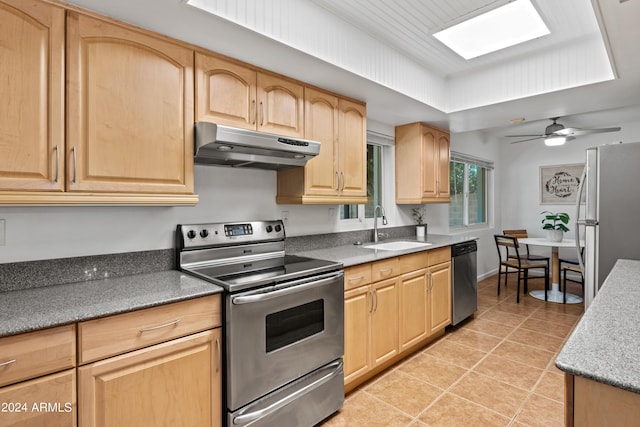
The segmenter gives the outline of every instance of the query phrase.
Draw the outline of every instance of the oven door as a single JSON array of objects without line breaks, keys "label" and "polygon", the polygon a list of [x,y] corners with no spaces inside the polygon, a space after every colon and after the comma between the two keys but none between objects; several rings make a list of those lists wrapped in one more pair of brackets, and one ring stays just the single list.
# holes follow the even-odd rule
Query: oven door
[{"label": "oven door", "polygon": [[267,291],[261,289],[226,296],[227,386],[226,390],[227,408],[232,412],[260,397],[341,357],[344,346],[344,331],[343,272],[339,271],[301,279],[271,287]]}]

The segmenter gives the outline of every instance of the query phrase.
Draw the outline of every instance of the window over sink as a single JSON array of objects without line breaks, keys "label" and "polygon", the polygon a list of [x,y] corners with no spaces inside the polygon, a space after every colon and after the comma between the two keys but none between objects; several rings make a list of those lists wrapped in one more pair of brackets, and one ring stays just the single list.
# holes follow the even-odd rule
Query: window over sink
[{"label": "window over sink", "polygon": [[367,148],[367,204],[361,205],[354,204],[340,205],[340,220],[346,220],[364,218],[373,218],[373,213],[375,206],[382,203],[382,184],[383,178],[382,174],[383,158],[383,146],[368,141]]}]

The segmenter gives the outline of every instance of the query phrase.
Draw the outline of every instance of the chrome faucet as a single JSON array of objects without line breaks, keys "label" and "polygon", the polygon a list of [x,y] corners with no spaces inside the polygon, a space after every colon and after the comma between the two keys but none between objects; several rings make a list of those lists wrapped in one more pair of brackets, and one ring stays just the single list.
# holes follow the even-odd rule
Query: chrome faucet
[{"label": "chrome faucet", "polygon": [[379,210],[382,216],[382,225],[387,225],[388,223],[387,219],[386,218],[384,208],[380,205],[376,205],[374,209],[373,215],[374,219],[374,242],[378,242],[379,235],[377,229],[378,229],[377,224],[378,214]]}]

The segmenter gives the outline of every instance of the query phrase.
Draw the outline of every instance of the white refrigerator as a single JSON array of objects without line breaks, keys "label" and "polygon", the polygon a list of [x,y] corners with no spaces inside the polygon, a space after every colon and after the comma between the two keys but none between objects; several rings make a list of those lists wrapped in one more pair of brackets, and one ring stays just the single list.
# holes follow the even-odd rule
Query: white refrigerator
[{"label": "white refrigerator", "polygon": [[[580,242],[580,232],[584,226],[585,251],[581,259],[585,283],[585,309],[589,307],[617,259],[629,259],[640,260],[640,143],[620,143],[609,145],[604,145],[587,149],[585,169],[578,193],[576,205],[576,242]],[[580,209],[584,201],[584,210]]]}]

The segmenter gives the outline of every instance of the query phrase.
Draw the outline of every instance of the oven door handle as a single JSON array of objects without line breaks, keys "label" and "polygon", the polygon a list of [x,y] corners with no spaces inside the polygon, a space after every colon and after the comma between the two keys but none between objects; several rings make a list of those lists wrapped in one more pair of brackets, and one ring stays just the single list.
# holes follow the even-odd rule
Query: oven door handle
[{"label": "oven door handle", "polygon": [[232,297],[232,303],[235,305],[247,304],[265,301],[276,298],[319,287],[343,277],[344,273],[341,271],[336,273],[332,273],[330,276],[319,279],[314,279],[306,283],[304,282],[310,279],[305,279],[290,283],[291,286],[282,289],[251,295]]},{"label": "oven door handle", "polygon": [[277,411],[298,398],[314,389],[315,389],[326,383],[336,376],[342,373],[343,360],[339,360],[326,366],[322,369],[330,371],[329,373],[302,388],[299,389],[280,400],[260,410],[237,416],[233,420],[233,425],[243,425],[269,415]]}]

